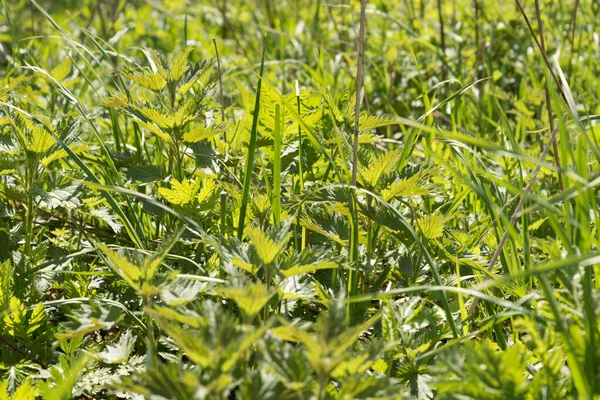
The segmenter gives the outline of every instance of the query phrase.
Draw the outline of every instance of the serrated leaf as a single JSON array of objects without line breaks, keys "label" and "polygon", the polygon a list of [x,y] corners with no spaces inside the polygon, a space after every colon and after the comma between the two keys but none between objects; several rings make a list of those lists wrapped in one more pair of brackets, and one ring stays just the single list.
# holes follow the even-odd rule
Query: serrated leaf
[{"label": "serrated leaf", "polygon": [[72,185],[59,187],[55,188],[49,192],[43,191],[38,191],[37,201],[39,201],[40,206],[51,209],[55,209],[61,207],[68,209],[74,209],[81,206],[81,202],[79,199],[79,192],[80,186],[75,184]]},{"label": "serrated leaf", "polygon": [[171,81],[177,81],[182,78],[185,73],[188,69],[188,56],[193,48],[189,46],[187,48],[174,57],[169,66],[169,73]]},{"label": "serrated leaf", "polygon": [[68,57],[64,58],[62,62],[55,66],[50,72],[51,76],[59,82],[63,81],[68,75],[71,70],[71,63],[70,59]]},{"label": "serrated leaf", "polygon": [[125,74],[126,78],[127,77],[136,83],[144,87],[156,92],[160,91],[165,87],[167,82],[165,78],[161,74],[153,72],[146,72],[139,75],[130,74],[130,73]]},{"label": "serrated leaf", "polygon": [[256,282],[241,288],[221,288],[217,289],[217,292],[224,297],[233,300],[247,317],[250,319],[260,312],[270,299],[275,293],[274,291],[270,291],[261,283]]},{"label": "serrated leaf", "polygon": [[74,311],[69,315],[70,321],[63,323],[64,332],[55,334],[58,340],[65,340],[92,332],[98,330],[106,330],[110,329],[121,320],[124,316],[123,312],[116,307],[111,306],[105,307],[101,307],[95,305],[82,304],[80,309]]},{"label": "serrated leaf", "polygon": [[375,361],[371,367],[373,370],[381,374],[387,373],[386,372],[388,368],[388,364],[382,359],[377,359],[379,360]]},{"label": "serrated leaf", "polygon": [[366,115],[361,115],[359,119],[359,127],[360,131],[378,128],[380,127],[392,125],[399,123],[391,118],[386,117],[382,116]]},{"label": "serrated leaf", "polygon": [[123,334],[122,334],[117,342],[113,345],[107,345],[105,350],[97,355],[99,358],[106,363],[113,364],[119,364],[127,362],[128,359],[135,345],[136,338],[130,330],[128,330]]},{"label": "serrated leaf", "polygon": [[46,314],[42,303],[38,303],[34,309],[31,312],[28,319],[27,328],[27,335],[31,334],[43,325],[46,320]]},{"label": "serrated leaf", "polygon": [[197,193],[199,189],[199,184],[200,183],[188,180],[184,180],[180,182],[174,178],[171,182],[171,188],[159,188],[158,190],[161,195],[168,201],[173,204],[180,205],[188,204],[194,200]]},{"label": "serrated leaf", "polygon": [[102,207],[102,208],[90,210],[91,215],[100,219],[110,226],[115,233],[119,233],[122,228],[122,225],[119,220],[118,217],[111,213],[107,207]]},{"label": "serrated leaf", "polygon": [[412,177],[406,178],[401,179],[391,184],[385,189],[382,192],[382,197],[386,202],[396,197],[408,197],[420,195],[426,195],[428,192],[424,185],[420,184],[418,175],[413,175]]},{"label": "serrated leaf", "polygon": [[171,137],[166,133],[161,130],[157,125],[152,122],[147,122],[137,118],[137,122],[141,125],[146,128],[152,133],[156,135],[162,139],[166,141],[170,141]]},{"label": "serrated leaf", "polygon": [[246,228],[246,232],[252,243],[258,255],[263,262],[263,263],[268,264],[272,263],[287,243],[291,234],[288,233],[280,242],[276,242],[270,238],[263,232],[259,229],[254,227]]},{"label": "serrated leaf", "polygon": [[97,246],[100,251],[104,254],[108,261],[108,266],[129,284],[132,288],[139,289],[140,287],[139,281],[142,275],[142,270],[124,257],[102,244],[98,244]]},{"label": "serrated leaf", "polygon": [[204,183],[202,188],[198,194],[197,199],[198,203],[202,203],[210,197],[211,197],[217,187],[216,185],[216,181],[213,179],[205,179]]},{"label": "serrated leaf", "polygon": [[323,261],[318,263],[305,265],[295,265],[287,269],[283,269],[279,272],[286,278],[306,273],[314,273],[315,271],[327,269],[333,269],[339,267],[338,263],[331,261]]},{"label": "serrated leaf", "polygon": [[375,187],[383,175],[391,173],[399,161],[401,152],[397,151],[389,151],[381,154],[366,165],[359,166],[358,171],[358,180],[364,185],[368,187]]},{"label": "serrated leaf", "polygon": [[443,216],[430,214],[424,217],[418,219],[416,223],[417,226],[425,237],[429,239],[435,239],[441,237],[443,234],[444,225],[446,220]]},{"label": "serrated leaf", "polygon": [[186,132],[183,136],[183,140],[188,143],[196,143],[202,140],[210,139],[219,132],[210,128],[202,126],[198,126],[193,128],[190,132]]},{"label": "serrated leaf", "polygon": [[32,131],[32,137],[30,145],[31,145],[31,151],[38,153],[44,153],[48,150],[54,145],[55,141],[51,135],[42,127],[35,127]]},{"label": "serrated leaf", "polygon": [[[40,162],[44,167],[48,166],[52,162],[64,158],[68,156],[68,154],[63,148],[53,152],[49,155],[43,158]],[[91,146],[84,144],[80,143],[78,144],[70,145],[69,148],[74,154],[78,155],[92,148]]]}]

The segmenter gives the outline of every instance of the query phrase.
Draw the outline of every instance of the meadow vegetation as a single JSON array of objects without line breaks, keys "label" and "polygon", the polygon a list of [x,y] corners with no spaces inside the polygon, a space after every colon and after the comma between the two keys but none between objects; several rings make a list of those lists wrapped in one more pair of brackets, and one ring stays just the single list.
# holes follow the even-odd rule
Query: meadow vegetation
[{"label": "meadow vegetation", "polygon": [[493,0],[200,0],[1,0],[0,48],[0,399],[431,399],[591,399],[600,396],[599,237],[597,228],[600,148],[600,41],[598,30],[600,5],[597,1]]}]

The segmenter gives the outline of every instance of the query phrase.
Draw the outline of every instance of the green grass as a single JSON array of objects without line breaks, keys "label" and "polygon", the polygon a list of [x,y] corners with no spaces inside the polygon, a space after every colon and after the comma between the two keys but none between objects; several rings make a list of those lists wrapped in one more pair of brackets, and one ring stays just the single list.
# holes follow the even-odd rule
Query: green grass
[{"label": "green grass", "polygon": [[599,8],[595,2],[405,0],[401,1],[212,1],[33,1],[1,1],[0,36],[0,399],[136,398],[217,399],[586,399],[600,396],[600,354],[597,349],[600,258],[598,229],[600,46],[595,30]]}]

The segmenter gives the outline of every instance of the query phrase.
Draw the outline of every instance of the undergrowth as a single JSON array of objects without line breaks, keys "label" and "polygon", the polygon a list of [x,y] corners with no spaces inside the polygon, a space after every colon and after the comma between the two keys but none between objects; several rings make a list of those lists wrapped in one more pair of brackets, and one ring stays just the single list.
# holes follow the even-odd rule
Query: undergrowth
[{"label": "undergrowth", "polygon": [[599,72],[598,3],[573,1],[330,1],[129,1],[121,0],[47,1],[3,0],[0,29],[0,399],[381,399],[385,398],[530,399],[596,398],[600,393],[598,298],[600,254],[598,250]]}]

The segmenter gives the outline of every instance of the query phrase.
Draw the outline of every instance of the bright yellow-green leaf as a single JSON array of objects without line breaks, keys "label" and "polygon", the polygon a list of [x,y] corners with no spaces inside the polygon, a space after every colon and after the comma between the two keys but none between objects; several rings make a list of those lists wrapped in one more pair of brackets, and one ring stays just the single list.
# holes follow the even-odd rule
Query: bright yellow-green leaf
[{"label": "bright yellow-green leaf", "polygon": [[125,74],[128,78],[142,86],[147,88],[153,91],[159,91],[163,89],[166,85],[166,80],[161,74],[152,72],[147,72],[139,75],[129,74]]},{"label": "bright yellow-green leaf", "polygon": [[142,272],[140,268],[132,263],[128,260],[106,246],[102,244],[98,244],[97,246],[104,254],[108,260],[108,264],[111,269],[120,276],[134,289],[139,289],[139,281],[142,275]]},{"label": "bright yellow-green leaf", "polygon": [[443,216],[436,215],[428,215],[417,220],[417,225],[424,236],[429,239],[435,239],[440,237],[443,235],[443,231],[445,220]]},{"label": "bright yellow-green leaf", "polygon": [[241,288],[221,288],[216,291],[224,297],[233,300],[237,304],[240,309],[248,318],[252,318],[264,307],[275,292],[273,291],[269,291],[262,283],[256,282]]},{"label": "bright yellow-green leaf", "polygon": [[382,192],[382,197],[385,201],[389,201],[396,197],[408,197],[420,195],[425,195],[428,193],[426,187],[419,183],[419,175],[414,175],[409,178],[401,179],[391,184],[385,189]]},{"label": "bright yellow-green leaf", "polygon": [[[25,381],[16,389],[11,397],[6,396],[5,399],[18,400],[35,400],[39,394],[38,390],[34,387],[32,385],[29,381]],[[3,393],[5,389],[2,389],[2,386],[0,386],[0,400],[3,399]]]},{"label": "bright yellow-green leaf", "polygon": [[7,324],[16,325],[24,322],[26,314],[26,307],[19,299],[15,297],[11,297],[9,304],[9,308],[10,314],[5,315],[5,323]]},{"label": "bright yellow-green leaf", "polygon": [[372,362],[369,358],[368,352],[358,355],[342,361],[338,363],[332,372],[332,377],[339,379],[356,374],[361,373],[365,371],[371,366]]},{"label": "bright yellow-green leaf", "polygon": [[361,115],[359,119],[359,127],[361,131],[370,129],[374,129],[380,127],[397,124],[398,122],[393,119],[381,116],[365,115]]},{"label": "bright yellow-green leaf", "polygon": [[32,131],[31,147],[31,151],[38,153],[44,153],[54,145],[55,141],[54,139],[44,128],[37,126]]},{"label": "bright yellow-green leaf", "polygon": [[188,204],[193,201],[199,189],[199,183],[188,180],[184,180],[180,182],[174,178],[171,182],[171,189],[165,188],[159,188],[159,193],[168,201],[173,204],[180,205]]},{"label": "bright yellow-green leaf", "polygon": [[197,198],[198,203],[201,203],[209,198],[213,193],[217,186],[215,180],[211,179],[206,179],[204,182],[203,186],[198,195]]},{"label": "bright yellow-green leaf", "polygon": [[36,307],[33,309],[29,318],[27,332],[29,335],[35,331],[45,322],[46,316],[43,304],[39,302]]},{"label": "bright yellow-green leaf", "polygon": [[256,250],[258,255],[265,264],[269,264],[273,262],[277,256],[285,246],[291,234],[288,234],[281,242],[277,243],[270,238],[263,232],[259,229],[254,227],[249,227],[246,231]]},{"label": "bright yellow-green leaf", "polygon": [[[40,162],[43,166],[48,166],[52,162],[64,158],[68,156],[68,154],[63,148],[53,152],[49,155],[43,158]],[[90,149],[91,146],[84,144],[80,143],[78,144],[74,144],[69,146],[70,150],[76,154],[80,154]]]},{"label": "bright yellow-green leaf", "polygon": [[382,175],[393,172],[392,171],[399,159],[400,153],[399,151],[389,151],[381,154],[373,161],[365,165],[359,166],[358,173],[358,179],[364,186],[375,187]]},{"label": "bright yellow-green leaf", "polygon": [[388,368],[388,364],[383,359],[379,359],[373,363],[371,367],[373,370],[381,374],[387,373],[386,372]]},{"label": "bright yellow-green leaf", "polygon": [[258,267],[252,264],[247,263],[242,260],[241,259],[236,257],[232,260],[232,264],[245,271],[255,276],[258,269]]},{"label": "bright yellow-green leaf", "polygon": [[166,133],[161,130],[156,124],[152,123],[148,123],[139,119],[137,119],[138,124],[139,124],[146,128],[152,133],[156,135],[162,139],[166,141],[170,141],[171,137]]},{"label": "bright yellow-green leaf", "polygon": [[183,140],[188,143],[194,143],[211,138],[217,134],[217,131],[203,126],[195,127],[195,128],[189,132],[186,132],[183,136]]},{"label": "bright yellow-green leaf", "polygon": [[50,72],[50,73],[54,79],[55,79],[59,82],[63,81],[68,75],[71,69],[71,62],[69,58],[64,58],[62,62],[55,66]]},{"label": "bright yellow-green leaf", "polygon": [[170,64],[169,68],[170,72],[170,80],[177,81],[183,77],[188,68],[188,60],[187,58],[191,51],[192,51],[192,47],[188,46],[186,49],[174,57]]},{"label": "bright yellow-green leaf", "polygon": [[324,261],[319,263],[306,265],[296,265],[288,269],[282,270],[281,269],[281,273],[285,278],[306,273],[310,273],[314,272],[318,270],[329,269],[333,269],[338,267],[338,264],[332,261]]}]

